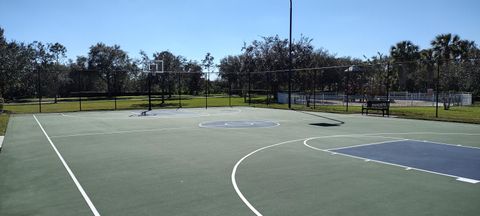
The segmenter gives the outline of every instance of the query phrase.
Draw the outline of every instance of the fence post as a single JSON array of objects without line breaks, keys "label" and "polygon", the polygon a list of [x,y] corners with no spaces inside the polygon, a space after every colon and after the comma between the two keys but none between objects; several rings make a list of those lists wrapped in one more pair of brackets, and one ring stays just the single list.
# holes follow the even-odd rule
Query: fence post
[{"label": "fence post", "polygon": [[38,92],[38,99],[39,111],[41,114],[42,110],[42,101],[41,84],[41,79],[40,75],[41,77],[40,69],[37,69],[37,76]]},{"label": "fence post", "polygon": [[117,110],[117,87],[116,80],[117,72],[115,69],[114,74],[114,81],[113,86],[114,90],[113,94],[114,92],[114,110]]},{"label": "fence post", "polygon": [[248,103],[250,107],[251,104],[251,73],[249,70],[248,75]]},{"label": "fence post", "polygon": [[182,103],[181,94],[182,96],[181,87],[181,72],[179,72],[178,75],[178,86],[179,102],[179,108],[182,108]]},{"label": "fence post", "polygon": [[270,74],[271,73],[267,72],[267,81],[268,85],[267,90],[267,102],[266,100],[267,106],[268,106],[270,102],[270,97],[271,91],[270,93],[271,87],[271,81]]},{"label": "fence post", "polygon": [[316,95],[317,79],[317,70],[314,70],[314,76],[313,83],[314,81],[313,90],[313,108],[315,111],[316,107]]},{"label": "fence post", "polygon": [[231,101],[232,91],[232,83],[230,79],[229,80],[229,106],[232,107]]},{"label": "fence post", "polygon": [[209,86],[209,71],[207,71],[206,80],[205,98],[205,109],[208,109],[208,102]]}]

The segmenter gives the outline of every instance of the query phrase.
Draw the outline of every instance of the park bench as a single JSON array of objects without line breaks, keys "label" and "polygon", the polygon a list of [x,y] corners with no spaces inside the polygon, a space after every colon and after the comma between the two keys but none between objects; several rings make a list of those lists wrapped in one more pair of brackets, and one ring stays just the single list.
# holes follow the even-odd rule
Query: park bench
[{"label": "park bench", "polygon": [[364,104],[362,106],[362,116],[365,110],[366,115],[368,115],[368,111],[371,110],[383,111],[382,112],[382,116],[385,116],[385,113],[389,116],[390,101],[384,100],[376,100],[372,101],[368,101]]}]

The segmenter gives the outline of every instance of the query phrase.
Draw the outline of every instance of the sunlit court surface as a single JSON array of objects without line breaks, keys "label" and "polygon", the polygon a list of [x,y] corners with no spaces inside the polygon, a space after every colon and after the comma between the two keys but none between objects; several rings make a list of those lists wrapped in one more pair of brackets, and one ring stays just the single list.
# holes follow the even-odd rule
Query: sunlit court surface
[{"label": "sunlit court surface", "polygon": [[214,108],[170,109],[155,109],[142,115],[141,111],[106,111],[13,115],[10,120],[0,158],[0,215],[280,215],[480,215],[480,182],[480,125],[364,116],[357,114],[338,114],[244,107],[218,107]]}]

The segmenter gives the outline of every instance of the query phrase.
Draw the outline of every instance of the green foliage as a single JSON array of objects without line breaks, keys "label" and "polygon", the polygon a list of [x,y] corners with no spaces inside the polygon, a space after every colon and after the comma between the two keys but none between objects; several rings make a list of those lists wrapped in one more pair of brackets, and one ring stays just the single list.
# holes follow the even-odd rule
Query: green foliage
[{"label": "green foliage", "polygon": [[417,78],[416,70],[418,65],[413,62],[419,59],[420,56],[419,51],[419,46],[415,45],[410,41],[402,41],[391,47],[390,52],[391,57],[393,63],[399,63],[398,67],[394,67],[394,71],[398,74],[398,90],[404,90],[415,91],[415,83],[414,83]]}]

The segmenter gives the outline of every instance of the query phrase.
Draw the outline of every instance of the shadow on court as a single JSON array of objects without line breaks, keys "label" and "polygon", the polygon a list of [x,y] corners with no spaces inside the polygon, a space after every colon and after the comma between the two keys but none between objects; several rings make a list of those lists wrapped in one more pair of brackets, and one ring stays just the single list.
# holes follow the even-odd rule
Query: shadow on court
[{"label": "shadow on court", "polygon": [[312,123],[309,125],[315,126],[326,127],[330,127],[341,126],[341,124],[339,123],[335,124],[329,123]]},{"label": "shadow on court", "polygon": [[325,119],[335,122],[336,123],[327,123],[323,122],[319,123],[311,123],[310,125],[316,126],[327,127],[340,126],[346,123],[343,121],[328,117],[320,115],[320,114],[308,112],[302,111],[296,111],[298,112],[309,115]]}]

